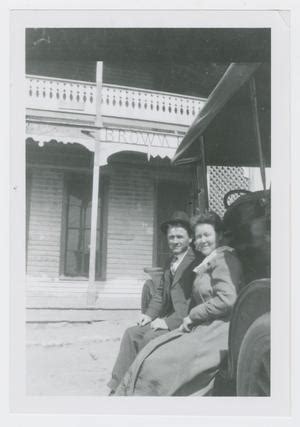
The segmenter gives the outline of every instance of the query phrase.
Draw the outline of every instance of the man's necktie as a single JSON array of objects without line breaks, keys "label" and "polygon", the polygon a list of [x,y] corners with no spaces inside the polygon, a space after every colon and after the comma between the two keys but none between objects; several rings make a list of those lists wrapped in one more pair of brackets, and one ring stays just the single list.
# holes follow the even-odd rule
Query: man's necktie
[{"label": "man's necktie", "polygon": [[178,260],[178,256],[174,256],[172,259],[170,266],[170,270],[173,277],[175,273],[176,272],[176,268],[175,265]]}]

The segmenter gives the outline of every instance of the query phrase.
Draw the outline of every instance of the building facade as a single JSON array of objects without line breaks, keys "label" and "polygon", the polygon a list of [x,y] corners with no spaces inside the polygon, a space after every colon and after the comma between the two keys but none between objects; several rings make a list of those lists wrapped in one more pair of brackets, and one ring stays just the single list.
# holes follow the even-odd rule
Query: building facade
[{"label": "building facade", "polygon": [[[135,87],[125,85],[133,75],[119,72],[120,84],[109,83],[118,79],[118,70],[106,69],[100,63],[94,82],[75,79],[73,69],[54,65],[32,64],[26,79],[26,243],[27,307],[86,307],[91,305],[106,308],[139,308],[141,288],[147,276],[143,268],[164,265],[168,257],[168,248],[158,226],[176,210],[183,210],[192,215],[195,207],[195,177],[189,166],[173,167],[170,162],[184,134],[204,104],[206,99],[179,94],[158,91],[151,87],[151,79],[142,73],[135,74]],[[224,178],[231,174],[240,187],[248,188],[249,182],[241,167],[227,172],[212,168],[208,170],[211,193],[211,207],[222,213],[221,198],[230,188],[224,186]],[[98,298],[88,303],[87,295],[90,289],[96,292]],[[93,64],[86,70],[81,63],[81,75],[90,76]]]}]

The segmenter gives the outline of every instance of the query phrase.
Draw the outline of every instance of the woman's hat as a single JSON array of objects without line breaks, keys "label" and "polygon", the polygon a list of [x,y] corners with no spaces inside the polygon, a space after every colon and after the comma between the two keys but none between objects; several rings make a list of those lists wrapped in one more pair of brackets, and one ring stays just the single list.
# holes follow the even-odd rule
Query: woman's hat
[{"label": "woman's hat", "polygon": [[175,225],[181,226],[191,235],[192,229],[191,231],[191,226],[190,221],[188,216],[185,212],[181,211],[177,211],[175,212],[174,212],[170,219],[161,224],[160,228],[162,232],[166,234],[169,226],[177,226]]}]

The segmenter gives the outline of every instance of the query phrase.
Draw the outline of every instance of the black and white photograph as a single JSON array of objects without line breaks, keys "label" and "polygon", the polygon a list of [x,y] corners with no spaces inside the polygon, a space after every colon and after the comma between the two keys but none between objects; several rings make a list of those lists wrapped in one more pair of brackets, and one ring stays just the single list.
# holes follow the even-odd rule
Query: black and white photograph
[{"label": "black and white photograph", "polygon": [[[162,24],[160,19],[140,25],[135,17],[126,26],[111,14],[104,24],[88,25],[51,20],[51,25],[37,19],[33,10],[32,18],[15,24],[15,45],[22,41],[20,58],[22,73],[14,68],[23,92],[18,110],[18,125],[25,130],[16,129],[15,148],[12,161],[18,171],[21,223],[24,233],[19,243],[23,251],[13,268],[18,276],[13,296],[23,287],[24,341],[22,389],[26,399],[98,398],[104,398],[108,405],[130,406],[135,397],[169,397],[171,406],[181,402],[213,407],[214,402],[242,402],[251,412],[251,402],[257,402],[258,414],[270,411],[278,395],[278,359],[288,360],[288,349],[280,354],[280,348],[288,344],[288,335],[279,328],[273,338],[274,325],[279,322],[278,307],[285,313],[288,308],[289,283],[277,293],[282,274],[278,276],[279,242],[289,238],[274,233],[274,224],[288,219],[288,209],[277,212],[273,222],[274,209],[289,183],[287,153],[279,161],[276,141],[288,127],[288,113],[283,113],[274,137],[274,119],[279,117],[280,88],[288,93],[289,87],[277,83],[273,60],[280,64],[275,48],[279,33],[271,24],[247,25],[236,19],[232,25],[196,25],[184,15],[181,24]],[[289,63],[280,62],[283,77],[288,73]],[[289,249],[282,256],[282,266],[289,264]],[[284,392],[282,408],[286,407],[289,396]],[[278,164],[282,168],[281,182],[278,186]],[[289,378],[284,378],[282,390],[287,390]],[[282,95],[281,108],[286,105],[287,95]]]}]

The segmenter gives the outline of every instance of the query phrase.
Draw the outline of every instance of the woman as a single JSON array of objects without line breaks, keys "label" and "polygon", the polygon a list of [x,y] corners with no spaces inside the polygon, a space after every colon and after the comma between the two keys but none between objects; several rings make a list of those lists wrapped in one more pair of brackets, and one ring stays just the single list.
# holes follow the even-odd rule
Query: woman
[{"label": "woman", "polygon": [[195,249],[205,256],[204,260],[194,269],[195,275],[193,286],[191,309],[180,328],[154,340],[143,349],[129,369],[117,390],[115,395],[137,395],[160,396],[183,395],[210,395],[213,389],[214,379],[227,352],[229,324],[232,308],[236,300],[238,289],[242,281],[242,272],[241,265],[233,249],[227,246],[221,246],[222,236],[222,222],[219,216],[213,212],[209,212],[196,217],[193,223]]}]

